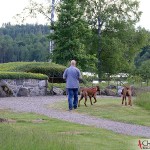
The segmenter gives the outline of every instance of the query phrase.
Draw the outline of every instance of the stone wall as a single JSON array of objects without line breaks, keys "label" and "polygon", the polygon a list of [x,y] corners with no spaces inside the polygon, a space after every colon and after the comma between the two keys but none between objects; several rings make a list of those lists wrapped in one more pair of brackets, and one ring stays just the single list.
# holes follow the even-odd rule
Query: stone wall
[{"label": "stone wall", "polygon": [[2,79],[4,80],[0,80],[0,97],[15,96],[43,96],[47,94],[47,86],[48,81],[46,80],[29,79]]}]

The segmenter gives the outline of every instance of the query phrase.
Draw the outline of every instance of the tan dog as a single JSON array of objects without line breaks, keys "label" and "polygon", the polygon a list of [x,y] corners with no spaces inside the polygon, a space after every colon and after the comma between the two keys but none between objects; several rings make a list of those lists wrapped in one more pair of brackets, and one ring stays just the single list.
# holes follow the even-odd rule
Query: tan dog
[{"label": "tan dog", "polygon": [[132,106],[131,95],[132,95],[131,91],[131,87],[129,86],[124,86],[124,87],[121,93],[122,95],[122,104],[123,106],[124,102],[125,99],[125,104],[127,107],[126,97],[128,97],[128,105]]},{"label": "tan dog", "polygon": [[81,96],[78,103],[78,107],[80,107],[80,101],[84,98],[85,98],[85,102],[84,103],[87,108],[86,101],[87,103],[87,98],[89,95],[90,101],[92,106],[93,105],[92,100],[92,96],[95,100],[94,103],[98,102],[97,101],[96,97],[97,93],[98,90],[100,93],[100,89],[99,86],[95,86],[97,87],[86,88],[82,88],[81,91]]}]

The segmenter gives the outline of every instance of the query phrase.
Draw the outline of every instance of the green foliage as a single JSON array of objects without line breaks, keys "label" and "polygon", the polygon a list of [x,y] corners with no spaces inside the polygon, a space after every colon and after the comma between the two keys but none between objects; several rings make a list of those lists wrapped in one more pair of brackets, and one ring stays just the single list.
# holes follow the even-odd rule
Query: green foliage
[{"label": "green foliage", "polygon": [[96,68],[95,65],[96,60],[95,55],[90,55],[86,53],[85,44],[86,39],[88,38],[91,32],[89,28],[88,24],[86,20],[83,16],[84,12],[84,8],[83,3],[81,3],[77,0],[65,0],[59,5],[61,6],[57,9],[58,17],[58,21],[55,22],[51,27],[54,31],[54,33],[49,37],[54,41],[55,45],[52,56],[52,60],[57,63],[67,65],[69,61],[73,59],[77,60],[78,64],[83,70],[87,70],[87,68],[92,68],[92,70]]},{"label": "green foliage", "polygon": [[[121,71],[125,72],[129,72],[132,68],[134,64],[134,59],[136,55],[144,45],[147,41],[147,32],[143,29],[139,28],[135,30],[135,23],[139,21],[141,14],[139,10],[139,2],[135,0],[134,1],[124,0],[118,0],[120,1],[113,0],[108,2],[107,0],[98,1],[96,0],[88,0],[87,2],[88,4],[86,8],[86,15],[91,26],[93,35],[89,43],[88,52],[91,54],[97,54],[97,58],[102,64],[100,72],[113,74],[114,72],[116,73]],[[100,50],[100,54],[98,54],[98,50]],[[98,26],[98,22],[99,20],[99,24]]]},{"label": "green foliage", "polygon": [[6,72],[0,71],[0,79],[36,79],[43,80],[43,79],[47,80],[48,78],[49,77],[45,75],[38,73],[40,74],[36,73],[32,73],[20,72]]},{"label": "green foliage", "polygon": [[[137,68],[145,61],[150,59],[150,46],[148,46],[150,45],[146,46],[143,48],[142,49],[142,50],[137,56],[135,59],[135,64]],[[149,34],[150,36],[150,33]]]},{"label": "green foliage", "polygon": [[48,26],[40,25],[16,25],[14,26],[8,23],[9,24],[4,24],[0,29],[0,63],[12,62],[21,61],[47,61],[49,56],[49,41],[47,37],[47,36],[49,33],[49,28]]},{"label": "green foliage", "polygon": [[150,92],[146,92],[148,93],[139,93],[136,98],[135,103],[137,105],[147,110],[150,110]]},{"label": "green foliage", "polygon": [[6,63],[0,64],[0,71],[10,71],[15,72],[13,71],[18,72],[25,72],[38,73],[45,74],[50,77],[62,77],[62,75],[64,71],[66,68],[67,67],[63,66],[57,64],[46,62],[14,62],[10,63]]},{"label": "green foliage", "polygon": [[110,39],[110,37],[106,36],[108,37],[103,37],[102,44],[102,50],[101,54],[102,64],[102,69],[104,72],[110,74],[108,75],[116,74],[123,71],[123,68],[125,71],[125,68],[129,68],[128,65],[128,63],[124,57],[125,48],[123,44],[118,38],[114,38]]},{"label": "green foliage", "polygon": [[147,81],[147,85],[148,83],[148,82],[150,79],[150,60],[146,60],[148,61],[144,61],[139,68],[138,67],[137,73],[143,80]]},{"label": "green foliage", "polygon": [[[58,15],[58,21],[51,25],[51,29],[54,30],[53,34],[49,36],[55,43],[55,48],[51,56],[50,56],[54,62],[67,66],[69,61],[73,59],[77,60],[79,69],[80,68],[84,71],[97,72],[97,64],[100,60],[102,66],[100,68],[98,72],[112,74],[120,72],[129,72],[133,69],[135,56],[143,46],[147,45],[150,38],[149,32],[144,29],[140,28],[135,29],[135,23],[140,20],[141,13],[139,10],[139,2],[136,0],[112,0],[108,2],[108,0],[88,0],[84,1],[72,0],[65,0],[59,3],[56,10]],[[0,62],[2,63],[6,62],[27,61],[47,61],[49,58],[49,39],[45,37],[50,34],[48,26],[38,25],[19,25],[13,26],[9,23],[4,25],[0,30]],[[30,8],[26,8],[30,14],[36,15],[35,12],[42,13],[49,18],[47,14],[49,9],[45,9],[43,5],[40,5],[32,0]],[[54,74],[45,70],[49,69],[39,68],[28,68],[30,69],[25,71],[37,72],[41,71],[49,76],[58,76],[59,73],[55,72]],[[142,61],[149,59],[149,50],[143,50],[142,54],[139,56],[141,60],[137,61],[136,65],[141,64]],[[98,27],[98,18],[100,18],[100,23]],[[100,47],[100,55],[99,57],[98,50]]]}]

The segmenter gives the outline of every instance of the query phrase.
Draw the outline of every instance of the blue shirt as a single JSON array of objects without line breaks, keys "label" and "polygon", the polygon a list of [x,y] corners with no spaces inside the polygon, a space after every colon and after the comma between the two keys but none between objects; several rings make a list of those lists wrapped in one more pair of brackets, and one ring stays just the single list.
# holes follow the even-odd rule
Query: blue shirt
[{"label": "blue shirt", "polygon": [[79,88],[79,79],[81,79],[81,74],[79,69],[74,66],[71,66],[65,70],[63,75],[63,79],[66,79],[66,88]]}]

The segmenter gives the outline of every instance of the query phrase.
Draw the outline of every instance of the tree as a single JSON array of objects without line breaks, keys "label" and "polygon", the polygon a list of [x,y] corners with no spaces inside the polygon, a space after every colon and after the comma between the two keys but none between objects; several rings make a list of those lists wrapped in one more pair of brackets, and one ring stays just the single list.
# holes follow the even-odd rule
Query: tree
[{"label": "tree", "polygon": [[[33,20],[33,18],[36,18],[40,15],[45,17],[45,18],[49,23],[49,19],[51,22],[51,18],[50,16],[52,9],[51,9],[52,7],[49,0],[45,0],[44,2],[40,1],[40,3],[35,0],[30,0],[29,3],[29,5],[24,8],[21,13],[15,14],[17,15],[13,17],[15,18],[17,22],[20,22],[20,19],[22,23],[25,22],[30,16]],[[55,3],[55,7],[56,7],[58,3]]]},{"label": "tree", "polygon": [[17,25],[13,26],[10,24],[3,24],[3,26],[4,27],[0,28],[0,62],[3,63],[17,61],[46,61],[48,60],[49,52],[48,45],[49,47],[49,41],[47,37],[49,33],[49,28],[48,26],[38,25]]},{"label": "tree", "polygon": [[55,46],[53,52],[52,59],[53,61],[59,64],[68,65],[68,62],[72,59],[76,59],[79,64],[80,67],[84,70],[86,70],[90,64],[93,69],[96,66],[92,67],[95,60],[96,62],[96,58],[92,55],[88,55],[86,52],[85,47],[85,42],[86,38],[88,38],[91,33],[88,24],[83,16],[84,12],[84,4],[79,2],[78,0],[64,0],[60,5],[60,6],[57,11],[58,13],[58,22],[57,20],[51,28],[55,31],[54,32],[50,37],[53,41],[54,39]]},{"label": "tree", "polygon": [[[88,4],[86,9],[86,13],[87,17],[92,29],[93,29],[93,34],[95,34],[93,37],[96,39],[96,43],[94,40],[94,44],[97,43],[97,45],[92,45],[92,47],[96,47],[94,49],[98,51],[94,52],[97,54],[98,60],[98,70],[99,78],[101,78],[104,71],[102,67],[105,63],[102,59],[102,53],[107,53],[107,49],[106,49],[102,46],[102,42],[105,38],[107,34],[108,38],[111,34],[111,39],[114,38],[118,38],[116,41],[119,41],[119,33],[121,36],[122,32],[123,34],[127,33],[128,29],[129,28],[135,25],[136,22],[139,21],[141,13],[142,12],[138,11],[139,6],[139,2],[135,0],[109,0],[111,1],[105,0],[87,0]],[[125,44],[127,45],[124,45],[123,41],[120,40],[122,43],[123,48],[126,48],[126,51],[130,51],[129,47],[128,47],[126,42]],[[117,37],[113,37],[113,36],[118,35]],[[121,54],[120,57],[124,57]],[[126,38],[125,37],[124,42]]]},{"label": "tree", "polygon": [[137,68],[143,63],[141,62],[143,62],[150,59],[150,45],[146,45],[148,46],[143,47],[141,52],[139,53],[138,54],[136,58],[135,59],[135,64]]},{"label": "tree", "polygon": [[146,81],[147,85],[147,87],[150,79],[150,60],[146,60],[148,61],[144,61],[138,69],[138,73],[142,78],[142,79]]},{"label": "tree", "polygon": [[[138,10],[139,6],[139,2],[136,0],[84,0],[86,1],[78,0],[63,0],[59,6],[56,0],[55,7],[58,6],[56,13],[58,16],[58,20],[55,24],[51,26],[56,32],[52,35],[50,35],[50,38],[55,41],[55,49],[53,53],[52,57],[55,62],[60,63],[66,65],[65,61],[68,61],[72,58],[79,60],[81,67],[85,70],[91,71],[95,71],[98,69],[99,78],[102,78],[102,74],[107,73],[111,74],[119,72],[130,72],[130,71],[134,65],[134,59],[137,54],[147,41],[147,35],[145,30],[141,28],[135,29],[135,24],[140,20],[141,12]],[[36,12],[41,13],[49,19],[50,19],[51,6],[48,3],[48,8],[41,4],[39,4],[33,0],[31,0],[30,7],[24,9],[29,11],[28,13],[36,17]],[[96,64],[98,59],[98,67]],[[71,51],[71,48],[76,49]],[[70,44],[72,47],[70,48]]]}]

